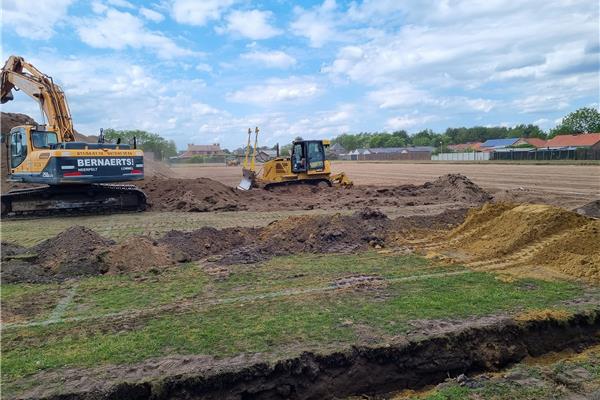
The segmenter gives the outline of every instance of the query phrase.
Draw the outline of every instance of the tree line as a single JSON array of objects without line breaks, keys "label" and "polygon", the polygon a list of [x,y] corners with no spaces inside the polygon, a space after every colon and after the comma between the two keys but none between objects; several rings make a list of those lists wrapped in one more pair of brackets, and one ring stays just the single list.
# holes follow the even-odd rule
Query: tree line
[{"label": "tree line", "polygon": [[600,132],[600,114],[597,109],[585,107],[566,115],[557,126],[546,133],[539,126],[532,124],[522,124],[512,127],[486,127],[482,126],[453,128],[447,128],[445,132],[439,133],[426,129],[411,135],[404,130],[398,130],[391,133],[387,132],[363,132],[355,134],[343,134],[332,139],[332,144],[337,143],[349,152],[359,148],[422,146],[442,147],[451,144],[456,144],[472,142],[483,142],[489,139],[495,139],[519,137],[548,139],[557,135]]},{"label": "tree line", "polygon": [[133,144],[134,140],[134,136],[138,147],[144,151],[153,152],[156,160],[163,160],[177,155],[177,149],[174,141],[165,139],[158,134],[140,130],[116,130],[108,128],[103,131],[105,140],[112,143],[116,143],[118,139],[121,139],[121,143]]}]

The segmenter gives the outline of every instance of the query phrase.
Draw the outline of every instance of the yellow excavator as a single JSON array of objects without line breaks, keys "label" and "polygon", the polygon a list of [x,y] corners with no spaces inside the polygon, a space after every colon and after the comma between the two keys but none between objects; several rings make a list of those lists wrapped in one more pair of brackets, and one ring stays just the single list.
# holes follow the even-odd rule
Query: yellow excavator
[{"label": "yellow excavator", "polygon": [[257,126],[254,131],[255,135],[254,145],[251,146],[252,129],[248,129],[248,140],[245,152],[243,167],[243,177],[237,188],[241,190],[248,190],[253,187],[261,187],[266,189],[277,186],[296,184],[307,184],[330,187],[334,184],[338,184],[342,186],[352,186],[352,182],[344,172],[332,174],[330,161],[326,157],[325,149],[330,145],[330,140],[294,140],[292,144],[290,157],[280,157],[278,146],[276,158],[264,161],[261,174],[257,172],[256,163],[259,130]]},{"label": "yellow excavator", "polygon": [[2,168],[7,168],[8,181],[36,184],[44,184],[49,186],[13,190],[1,196],[1,217],[63,213],[139,211],[146,209],[146,195],[135,186],[109,184],[105,183],[141,180],[144,176],[143,153],[135,144],[105,143],[101,133],[97,143],[77,142],[71,116],[64,92],[52,79],[19,56],[10,56],[0,73],[0,102],[5,103],[14,99],[12,90],[20,90],[38,102],[46,118],[47,125],[25,125],[12,128],[5,139],[6,155]]}]

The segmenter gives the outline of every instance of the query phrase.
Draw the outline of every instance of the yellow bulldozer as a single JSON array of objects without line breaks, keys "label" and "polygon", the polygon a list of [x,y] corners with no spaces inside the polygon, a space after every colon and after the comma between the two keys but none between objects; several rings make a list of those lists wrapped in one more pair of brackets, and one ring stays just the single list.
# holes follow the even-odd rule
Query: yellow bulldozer
[{"label": "yellow bulldozer", "polygon": [[331,164],[327,159],[325,150],[330,144],[330,140],[296,140],[292,142],[290,157],[280,157],[278,146],[276,158],[265,161],[262,165],[262,172],[257,170],[256,160],[258,147],[258,136],[259,130],[257,126],[254,131],[255,135],[254,146],[251,146],[252,130],[248,128],[248,138],[242,171],[243,176],[237,188],[241,190],[248,190],[253,187],[261,187],[266,189],[277,186],[296,184],[309,184],[317,186],[330,186],[337,184],[344,186],[352,186],[352,182],[343,171],[334,175],[331,170]]}]

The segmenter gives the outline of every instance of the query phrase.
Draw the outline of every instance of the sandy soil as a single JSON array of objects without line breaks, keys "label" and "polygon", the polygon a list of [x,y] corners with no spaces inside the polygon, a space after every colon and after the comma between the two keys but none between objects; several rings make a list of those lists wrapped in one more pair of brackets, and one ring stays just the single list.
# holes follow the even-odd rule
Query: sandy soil
[{"label": "sandy soil", "polygon": [[[375,163],[339,162],[334,164],[334,171],[345,171],[356,185],[368,185],[385,186],[407,184],[422,184],[444,174],[453,173],[464,174],[475,183],[503,200],[541,202],[573,208],[600,197],[600,165],[544,165],[504,164],[404,163]],[[241,167],[230,167],[215,165],[207,166],[179,166],[173,169],[178,177],[188,178],[208,177],[234,187],[238,184],[241,176]]]}]

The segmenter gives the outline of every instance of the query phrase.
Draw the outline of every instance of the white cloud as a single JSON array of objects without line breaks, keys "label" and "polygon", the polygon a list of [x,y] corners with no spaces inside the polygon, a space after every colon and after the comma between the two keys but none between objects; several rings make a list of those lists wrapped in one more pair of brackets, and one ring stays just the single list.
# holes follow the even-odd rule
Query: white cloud
[{"label": "white cloud", "polygon": [[133,4],[128,1],[124,0],[107,0],[107,4],[111,5],[112,6],[124,8],[134,9],[135,7]]},{"label": "white cloud", "polygon": [[293,57],[282,51],[252,51],[241,55],[242,59],[251,61],[262,65],[262,66],[274,68],[288,68],[296,64],[297,60]]},{"label": "white cloud", "polygon": [[330,41],[340,40],[340,35],[336,28],[337,23],[335,13],[337,6],[335,0],[325,0],[320,6],[316,6],[311,9],[306,9],[299,7],[294,7],[295,19],[291,24],[291,30],[295,35],[305,37],[309,40],[311,47],[321,47],[326,43]]},{"label": "white cloud", "polygon": [[408,129],[413,128],[420,126],[424,126],[428,122],[434,120],[436,117],[428,115],[421,116],[413,114],[409,114],[390,118],[386,122],[386,128],[392,130]]},{"label": "white cloud", "polygon": [[80,38],[85,43],[93,47],[100,48],[108,48],[118,50],[123,50],[129,47],[134,48],[145,48],[155,52],[159,57],[167,59],[174,57],[195,55],[196,53],[190,50],[179,47],[173,40],[158,32],[151,31],[146,29],[141,19],[129,13],[119,11],[115,9],[108,9],[104,15],[100,17],[83,19],[78,22],[76,28]]},{"label": "white cloud", "polygon": [[206,25],[209,21],[220,19],[222,13],[230,7],[234,2],[234,0],[173,0],[171,6],[171,12],[173,17],[177,22],[185,24],[200,26]]},{"label": "white cloud", "polygon": [[25,38],[39,40],[46,40],[51,38],[55,33],[54,28],[56,24],[61,22],[66,16],[70,5],[72,4],[73,0],[52,0],[36,1],[34,5],[30,1],[18,0],[3,0],[2,5],[2,20],[3,30],[9,28],[18,35]]},{"label": "white cloud", "polygon": [[162,21],[164,20],[164,16],[160,13],[151,9],[145,8],[146,7],[141,7],[139,11],[145,18],[152,21],[157,23]]},{"label": "white cloud", "polygon": [[208,72],[209,73],[213,71],[213,69],[211,65],[204,63],[200,63],[196,65],[195,69],[198,71],[204,72]]},{"label": "white cloud", "polygon": [[272,19],[273,14],[269,11],[262,11],[258,10],[242,11],[236,10],[226,16],[226,26],[217,28],[217,33],[231,33],[240,35],[253,40],[258,40],[267,39],[278,35],[282,33],[282,31],[270,25],[269,20]]},{"label": "white cloud", "polygon": [[291,77],[286,79],[273,78],[268,80],[264,85],[251,85],[228,94],[228,99],[234,102],[258,105],[267,105],[280,102],[293,101],[311,98],[317,95],[322,91],[319,85],[310,78]]}]

